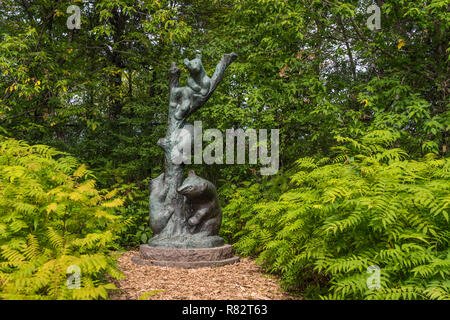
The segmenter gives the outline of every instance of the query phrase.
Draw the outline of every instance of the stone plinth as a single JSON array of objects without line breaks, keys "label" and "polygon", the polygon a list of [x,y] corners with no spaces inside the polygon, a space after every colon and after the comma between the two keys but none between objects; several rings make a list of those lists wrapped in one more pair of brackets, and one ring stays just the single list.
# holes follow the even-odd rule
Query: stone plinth
[{"label": "stone plinth", "polygon": [[146,244],[140,246],[139,255],[132,258],[135,263],[143,265],[163,266],[185,268],[197,268],[206,267],[221,266],[235,263],[239,261],[239,257],[233,255],[232,246],[227,244],[219,247],[209,248],[193,248],[189,249],[175,248],[168,248],[152,247]]}]

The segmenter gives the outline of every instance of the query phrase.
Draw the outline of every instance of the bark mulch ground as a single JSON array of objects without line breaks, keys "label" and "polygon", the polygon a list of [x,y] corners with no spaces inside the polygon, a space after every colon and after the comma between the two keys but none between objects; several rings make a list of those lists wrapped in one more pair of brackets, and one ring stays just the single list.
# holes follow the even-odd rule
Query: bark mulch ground
[{"label": "bark mulch ground", "polygon": [[114,281],[119,291],[112,294],[111,299],[116,300],[149,299],[154,300],[249,300],[255,299],[260,300],[288,300],[301,299],[283,292],[279,285],[276,277],[264,273],[251,259],[243,258],[236,264],[219,267],[214,267],[194,269],[186,269],[167,267],[145,266],[138,265],[131,261],[131,257],[138,255],[138,251],[127,251],[119,257],[119,268],[125,275],[124,279]]}]

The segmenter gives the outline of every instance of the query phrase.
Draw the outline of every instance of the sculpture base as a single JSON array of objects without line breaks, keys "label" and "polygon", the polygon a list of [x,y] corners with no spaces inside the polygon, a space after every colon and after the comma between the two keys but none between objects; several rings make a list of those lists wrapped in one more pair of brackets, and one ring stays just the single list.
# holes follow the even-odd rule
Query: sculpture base
[{"label": "sculpture base", "polygon": [[239,261],[239,257],[233,255],[231,245],[224,245],[219,247],[209,248],[196,248],[192,249],[170,248],[164,248],[152,247],[146,244],[140,246],[139,255],[132,258],[133,262],[143,265],[162,266],[184,268],[195,268],[221,266],[235,263]]},{"label": "sculpture base", "polygon": [[209,236],[205,234],[201,233],[191,234],[187,233],[185,234],[177,235],[175,236],[171,235],[167,236],[160,234],[156,235],[148,241],[148,245],[152,247],[165,248],[178,248],[182,249],[201,248],[211,248],[223,246],[225,242],[221,237],[217,236]]}]

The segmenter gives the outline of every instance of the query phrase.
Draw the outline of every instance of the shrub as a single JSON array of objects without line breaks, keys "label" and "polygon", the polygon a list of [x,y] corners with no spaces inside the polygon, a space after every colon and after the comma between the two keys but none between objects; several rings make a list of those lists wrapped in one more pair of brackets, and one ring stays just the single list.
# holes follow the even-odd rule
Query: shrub
[{"label": "shrub", "polygon": [[[123,201],[115,196],[116,191],[96,190],[92,174],[72,157],[43,145],[30,146],[24,142],[6,138],[0,138],[0,297],[4,299],[88,299],[107,298],[108,294],[107,290],[116,288],[113,284],[106,281],[108,277],[117,278],[121,276],[115,265],[115,260],[109,251],[117,246],[114,242],[130,222],[113,213],[115,208],[121,206]],[[66,274],[80,271],[80,285],[77,290],[67,284],[77,285],[75,277]]]},{"label": "shrub", "polygon": [[[450,299],[450,257],[450,232],[449,215],[450,193],[450,160],[445,158],[437,159],[432,153],[418,160],[406,160],[407,154],[394,146],[397,136],[387,131],[376,131],[368,134],[360,141],[339,137],[338,141],[344,144],[337,148],[338,154],[333,160],[327,158],[316,161],[310,158],[303,158],[297,161],[297,171],[291,178],[290,190],[282,194],[278,200],[247,204],[245,216],[249,217],[235,247],[242,255],[258,255],[258,259],[270,272],[280,272],[284,286],[290,288],[308,288],[314,294],[309,298],[340,299]],[[380,287],[369,289],[369,266],[378,266],[380,270]]]},{"label": "shrub", "polygon": [[133,183],[125,184],[118,184],[113,186],[119,190],[119,194],[125,199],[124,205],[119,210],[120,214],[125,218],[133,219],[133,224],[127,229],[127,233],[122,236],[119,241],[120,246],[126,248],[138,248],[140,244],[146,243],[153,235],[149,225],[149,208],[148,199],[149,193],[148,188],[145,188],[148,184],[147,180],[145,180],[138,184]]}]

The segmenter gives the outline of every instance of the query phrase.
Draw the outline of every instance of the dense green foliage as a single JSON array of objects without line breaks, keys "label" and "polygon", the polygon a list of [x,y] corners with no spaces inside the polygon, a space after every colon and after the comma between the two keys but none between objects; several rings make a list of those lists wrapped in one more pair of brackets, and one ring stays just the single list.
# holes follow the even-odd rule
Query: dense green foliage
[{"label": "dense green foliage", "polygon": [[[73,158],[46,146],[40,145],[30,146],[23,142],[2,138],[0,144],[0,297],[6,299],[81,299],[108,298],[107,289],[115,289],[114,285],[105,281],[107,275],[116,278],[122,276],[116,268],[114,258],[108,253],[110,249],[117,248],[114,242],[131,221],[124,219],[110,210],[122,205],[123,200],[115,196],[116,190],[109,192],[96,190],[92,174]],[[80,288],[76,290],[67,287],[68,275],[74,272],[72,265],[78,267],[80,272]]]},{"label": "dense green foliage", "polygon": [[[149,225],[148,191],[145,187],[141,188],[137,185],[131,183],[129,184],[118,184],[113,186],[117,191],[125,200],[124,205],[118,208],[119,213],[126,219],[132,219],[133,223],[128,228],[126,232],[118,240],[119,245],[126,248],[136,248],[141,244],[147,242],[153,235]],[[147,181],[145,179],[141,184],[147,185]]]},{"label": "dense green foliage", "polygon": [[[203,120],[203,128],[249,128],[280,129],[280,173],[262,178],[258,165],[193,165],[188,167],[217,185],[225,214],[221,234],[243,254],[256,255],[269,271],[280,273],[287,288],[296,289],[308,297],[357,299],[361,298],[448,299],[448,213],[448,156],[450,117],[448,99],[450,0],[120,0],[20,0],[2,0],[0,7],[0,134],[13,139],[2,139],[2,189],[2,207],[0,211],[0,240],[3,246],[17,238],[10,248],[25,258],[1,254],[9,279],[2,283],[10,294],[70,298],[75,291],[52,291],[47,288],[14,291],[13,279],[33,277],[28,261],[35,261],[26,249],[36,237],[44,261],[63,261],[57,257],[102,254],[116,245],[134,248],[152,236],[148,223],[148,181],[163,172],[163,153],[155,143],[164,135],[167,123],[169,65],[174,60],[182,70],[181,84],[186,82],[187,74],[182,61],[200,50],[206,70],[210,76],[222,54],[234,51],[239,54],[209,102],[190,121]],[[49,239],[49,228],[62,236],[61,216],[68,204],[88,210],[67,217],[70,227],[86,220],[93,224],[81,231],[68,228],[67,253]],[[82,200],[37,198],[31,192],[49,192],[59,182],[71,193],[84,185],[90,186]],[[116,230],[116,223],[133,220],[127,232],[118,238],[114,231],[102,245],[71,247],[101,230]],[[94,217],[107,190],[114,190],[124,204],[98,221]],[[8,174],[22,174],[9,168],[10,154],[31,154],[18,160],[30,179],[9,181]],[[365,284],[367,266],[381,267],[382,287],[378,290],[369,290]],[[74,3],[81,8],[81,30],[68,30],[66,8]],[[381,29],[372,31],[366,25],[368,7],[375,3],[381,8]],[[84,270],[95,285],[112,266],[104,260],[101,269]],[[10,224],[11,215],[29,217],[13,237]],[[74,158],[90,169],[77,178]],[[64,173],[48,182],[53,167]],[[19,182],[30,194],[17,191]],[[91,175],[95,175],[99,192],[95,189]],[[90,296],[106,297],[103,290]]]},{"label": "dense green foliage", "polygon": [[[238,190],[235,197],[226,209],[232,213],[236,211],[246,220],[244,229],[238,232],[239,240],[236,244],[238,251],[245,254],[257,254],[259,260],[271,271],[280,271],[286,285],[311,289],[314,282],[318,288],[325,285],[329,291],[325,298],[338,299],[450,299],[450,283],[448,279],[450,272],[450,223],[449,216],[450,194],[450,161],[446,159],[437,159],[431,154],[420,160],[405,160],[406,154],[400,149],[391,147],[397,137],[388,132],[376,131],[365,136],[360,142],[347,138],[338,138],[346,144],[338,148],[339,154],[334,159],[324,158],[319,161],[309,158],[302,158],[296,162],[296,173],[292,175],[290,189],[274,201],[254,200],[246,189]],[[365,270],[372,265],[381,267],[381,286],[379,290],[368,289],[366,282],[369,277]]]}]

